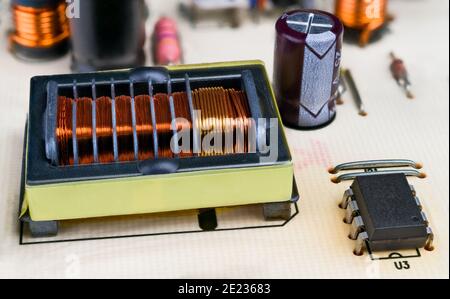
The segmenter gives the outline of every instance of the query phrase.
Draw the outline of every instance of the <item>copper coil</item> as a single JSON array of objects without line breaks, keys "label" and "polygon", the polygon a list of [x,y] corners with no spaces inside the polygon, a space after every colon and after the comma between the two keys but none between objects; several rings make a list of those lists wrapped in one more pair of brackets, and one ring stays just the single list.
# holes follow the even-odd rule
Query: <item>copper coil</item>
[{"label": "copper coil", "polygon": [[[241,140],[243,145],[244,141],[239,139],[237,134],[238,130],[243,124],[242,120],[240,118],[235,112],[233,105],[232,99],[230,97],[230,90],[220,90],[220,99],[222,99],[222,103],[225,114],[223,117],[223,129],[225,134],[224,145],[224,154],[230,154],[237,153],[241,152],[236,150],[240,148],[238,144]],[[227,140],[228,135],[232,137],[232,140]],[[244,150],[242,148],[242,153]]]},{"label": "copper coil", "polygon": [[[196,122],[196,126],[200,131],[200,137],[203,141],[207,132],[209,132],[212,127],[211,119],[210,110],[205,101],[205,94],[209,92],[209,89],[202,89],[194,90],[192,95],[193,97],[193,104],[195,110],[200,111],[201,115],[197,115]],[[209,153],[204,151],[204,147],[201,143],[202,150],[201,155],[206,155]]]},{"label": "copper coil", "polygon": [[[201,116],[196,119],[196,126],[200,129],[201,141],[208,135],[213,134],[214,145],[220,140],[221,145],[202,150],[200,155],[205,156],[244,153],[249,151],[248,140],[248,133],[252,125],[247,98],[243,91],[218,87],[195,89],[192,94],[194,109],[201,111]],[[62,166],[74,164],[74,156],[72,142],[72,115],[73,103],[76,103],[77,112],[76,119],[76,136],[78,148],[79,164],[87,164],[94,163],[93,132],[93,123],[92,114],[94,101],[90,98],[80,98],[75,100],[61,96],[58,101],[57,127],[56,132],[59,150],[59,161]],[[98,163],[110,163],[115,161],[114,154],[114,131],[112,117],[112,100],[108,97],[100,97],[95,100],[96,114],[96,132],[98,156]],[[118,157],[119,161],[135,161],[132,115],[132,100],[130,96],[123,95],[115,98],[115,108]],[[153,122],[151,108],[151,99],[149,95],[137,95],[135,99],[136,130],[138,145],[138,160],[154,158]],[[154,97],[156,131],[158,140],[158,157],[165,158],[173,158],[174,154],[171,148],[171,143],[173,135],[172,118],[169,95],[162,93],[157,93]],[[193,137],[193,126],[188,99],[186,92],[174,92],[172,96],[176,121],[175,125],[176,131],[189,130],[189,136]],[[184,149],[178,156],[182,157],[188,157],[193,155],[192,142],[188,150]]]},{"label": "copper coil", "polygon": [[58,97],[58,104],[57,111],[58,115],[57,120],[56,136],[59,153],[59,164],[63,166],[68,165],[72,165],[74,160],[73,156],[72,137],[72,108],[73,100],[63,96]]},{"label": "copper coil", "polygon": [[[201,139],[203,142],[207,133],[214,131],[217,124],[213,114],[212,105],[212,90],[209,88],[201,88],[193,92],[193,99],[194,109],[198,110],[201,113],[197,120],[198,122],[196,126],[200,129]],[[202,148],[201,155],[205,156],[215,153],[210,150],[205,150],[205,144],[201,144]]]},{"label": "copper coil", "polygon": [[235,108],[243,122],[244,138],[244,146],[240,149],[244,152],[252,152],[256,151],[256,145],[254,144],[254,140],[250,140],[250,132],[254,129],[254,125],[253,120],[251,116],[249,105],[245,93],[242,91],[230,90],[230,97],[232,97]]},{"label": "copper coil", "polygon": [[[182,130],[189,130],[189,135],[192,141],[192,121],[189,106],[187,94],[186,92],[176,92],[172,94],[174,105],[176,120],[176,129],[178,132]],[[192,156],[192,147],[189,143],[189,150],[187,151],[181,148],[180,157],[187,157]]]},{"label": "copper coil", "polygon": [[66,5],[63,0],[57,7],[35,8],[17,5],[13,5],[12,10],[14,27],[15,29],[9,38],[14,42],[25,47],[34,48],[48,48],[68,39],[70,35],[69,27],[66,15]]},{"label": "copper coil", "polygon": [[88,98],[80,98],[76,100],[77,109],[76,118],[76,133],[79,163],[80,164],[89,164],[94,162],[93,149],[93,145],[92,138],[93,140],[92,113],[92,99]]},{"label": "copper coil", "polygon": [[141,95],[136,97],[135,98],[136,124],[136,128],[139,148],[138,156],[139,160],[149,159],[154,157],[153,140],[153,129],[151,113],[150,102],[150,96],[146,95]]},{"label": "copper coil", "polygon": [[169,98],[167,94],[159,93],[154,95],[154,99],[156,118],[156,123],[158,138],[158,156],[162,158],[173,158],[173,153],[171,149],[170,144],[173,135],[173,131],[171,127],[171,121],[172,121],[170,109]]},{"label": "copper coil", "polygon": [[[191,128],[191,122],[192,122],[190,114],[188,100],[186,92],[176,92],[172,94],[172,95],[174,103],[175,113],[175,115],[177,119],[176,126],[177,130],[180,130],[184,128],[189,129]],[[185,120],[186,121],[180,120],[177,118],[181,118]]]},{"label": "copper coil", "polygon": [[259,11],[265,11],[267,8],[268,3],[267,2],[269,1],[265,0],[257,0],[256,2],[256,6]]},{"label": "copper coil", "polygon": [[112,118],[112,103],[111,98],[107,97],[101,97],[96,100],[96,134],[97,138],[98,158],[100,163],[109,163],[114,162],[113,135]]},{"label": "copper coil", "polygon": [[369,41],[374,30],[375,31],[382,27],[386,22],[388,17],[387,14],[387,6],[388,0],[337,0],[336,2],[335,11],[336,15],[342,22],[347,27],[361,31],[359,42],[361,46],[366,45]]},{"label": "copper coil", "polygon": [[[235,144],[235,151],[238,153],[243,153],[246,151],[247,145],[246,147],[248,137],[247,136],[247,115],[244,107],[241,102],[241,98],[238,92],[232,89],[228,91],[228,95],[233,105],[235,124],[236,139]],[[239,136],[242,139],[238,139]]]},{"label": "copper coil", "polygon": [[118,147],[118,153],[119,161],[133,161],[135,158],[134,149],[133,126],[132,119],[131,96],[119,96],[115,98],[116,120],[117,143]]},{"label": "copper coil", "polygon": [[217,111],[216,112],[217,117],[219,117],[219,128],[223,134],[222,140],[223,144],[223,149],[222,154],[233,154],[235,141],[234,136],[234,121],[235,117],[234,117],[232,109],[231,104],[227,96],[227,91],[222,88],[215,88],[214,90],[216,106]]},{"label": "copper coil", "polygon": [[[197,122],[196,126],[201,130],[202,141],[207,134],[220,134],[220,138],[223,146],[219,149],[217,147],[213,147],[208,150],[203,150],[201,154],[205,156],[227,154],[238,153],[242,153],[246,151],[248,118],[250,115],[248,111],[248,106],[243,102],[247,101],[244,93],[232,89],[226,90],[222,88],[201,88],[193,92],[194,109],[201,111],[201,115]],[[237,136],[230,143],[229,136]],[[242,137],[240,140],[238,136]]]},{"label": "copper coil", "polygon": [[243,107],[244,117],[244,121],[245,135],[247,139],[245,145],[245,152],[256,152],[256,140],[250,140],[251,132],[253,132],[253,138],[256,139],[256,123],[255,125],[254,120],[251,116],[251,112],[247,98],[244,92],[242,91],[236,91],[239,97],[240,102],[242,107]]}]

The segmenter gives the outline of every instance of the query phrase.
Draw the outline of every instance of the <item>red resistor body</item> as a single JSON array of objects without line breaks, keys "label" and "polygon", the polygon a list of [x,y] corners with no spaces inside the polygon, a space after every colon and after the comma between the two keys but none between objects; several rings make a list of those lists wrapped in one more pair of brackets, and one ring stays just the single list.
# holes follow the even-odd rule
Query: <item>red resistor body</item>
[{"label": "red resistor body", "polygon": [[161,17],[155,25],[154,29],[153,38],[153,56],[155,64],[162,65],[178,64],[182,63],[182,52],[178,33],[177,26],[175,21],[167,17]]},{"label": "red resistor body", "polygon": [[395,56],[394,53],[391,53],[392,62],[390,67],[392,75],[397,82],[405,91],[408,98],[412,99],[415,97],[414,96],[411,90],[411,83],[409,79],[408,73],[405,66],[404,62],[400,59]]},{"label": "red resistor body", "polygon": [[400,80],[407,78],[408,75],[404,64],[403,60],[398,59],[394,58],[392,63],[391,66],[391,71],[393,75],[393,76],[397,81]]}]

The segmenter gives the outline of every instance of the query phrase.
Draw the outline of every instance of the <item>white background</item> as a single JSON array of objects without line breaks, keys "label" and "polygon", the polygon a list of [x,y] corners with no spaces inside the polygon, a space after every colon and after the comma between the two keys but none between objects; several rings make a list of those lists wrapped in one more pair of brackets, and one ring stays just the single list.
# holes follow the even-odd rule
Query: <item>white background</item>
[{"label": "white background", "polygon": [[[288,139],[295,159],[295,170],[301,196],[300,215],[285,228],[232,232],[225,232],[49,245],[19,246],[17,220],[23,128],[28,108],[29,81],[32,76],[46,74],[69,73],[69,56],[52,62],[28,64],[17,60],[7,52],[7,13],[3,6],[0,15],[0,244],[0,277],[127,277],[170,278],[291,277],[343,278],[386,277],[448,277],[449,165],[449,2],[445,0],[392,0],[390,4],[390,11],[396,18],[383,40],[363,49],[345,44],[343,65],[352,70],[369,114],[367,118],[359,117],[352,101],[347,99],[345,105],[338,108],[338,117],[332,125],[319,131],[302,132],[287,130]],[[347,239],[348,226],[342,223],[343,213],[336,206],[346,186],[331,184],[326,169],[330,164],[376,158],[406,158],[422,161],[429,178],[423,180],[412,179],[436,235],[436,251],[430,252],[422,251],[422,258],[410,260],[411,269],[407,271],[396,271],[392,262],[372,262],[366,257],[356,257],[352,255],[353,242]],[[272,70],[274,34],[274,19],[264,17],[257,25],[248,19],[239,29],[214,26],[200,26],[195,30],[184,18],[178,21],[183,44],[185,63],[194,63],[251,59],[262,59],[271,77]],[[389,73],[389,53],[392,49],[407,63],[417,99],[408,101]],[[176,1],[152,0],[150,4],[149,34],[157,16],[166,15],[176,17]]]}]

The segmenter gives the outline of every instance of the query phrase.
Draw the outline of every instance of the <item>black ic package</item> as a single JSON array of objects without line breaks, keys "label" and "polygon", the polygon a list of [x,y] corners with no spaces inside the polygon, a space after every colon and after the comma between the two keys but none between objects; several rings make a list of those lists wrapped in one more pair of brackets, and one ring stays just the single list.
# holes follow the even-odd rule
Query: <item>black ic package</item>
[{"label": "black ic package", "polygon": [[364,224],[364,230],[368,236],[368,240],[371,250],[375,251],[386,250],[394,250],[424,247],[428,239],[427,228],[427,222],[419,204],[415,197],[415,192],[411,188],[404,174],[382,174],[376,175],[356,177],[351,187],[354,197],[359,209],[358,213]]},{"label": "black ic package", "polygon": [[[423,247],[428,250],[432,250],[434,236],[413,186],[409,184],[407,177],[425,178],[426,174],[417,170],[422,168],[422,164],[410,160],[400,159],[391,159],[387,160],[374,160],[351,162],[338,165],[328,170],[332,174],[337,174],[343,171],[347,172],[332,178],[332,182],[337,183],[349,180],[353,181],[349,189],[345,191],[340,207],[346,210],[344,221],[351,225],[349,237],[356,241],[354,253],[361,256],[366,248],[369,252],[380,251],[395,251],[405,249],[415,249]],[[363,170],[359,172],[348,172],[347,171]]]}]

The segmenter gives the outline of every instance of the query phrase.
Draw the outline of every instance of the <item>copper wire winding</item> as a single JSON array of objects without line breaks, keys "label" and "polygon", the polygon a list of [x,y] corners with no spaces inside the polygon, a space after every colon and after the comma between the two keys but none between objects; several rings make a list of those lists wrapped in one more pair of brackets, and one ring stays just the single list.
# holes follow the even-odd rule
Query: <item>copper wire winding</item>
[{"label": "copper wire winding", "polygon": [[92,140],[92,100],[89,98],[81,98],[76,101],[77,109],[77,116],[76,133],[79,155],[79,164],[89,164],[94,162]]},{"label": "copper wire winding", "polygon": [[[202,139],[212,132],[222,141],[222,145],[218,147],[212,147],[208,150],[202,149],[201,156],[223,155],[248,152],[250,149],[248,145],[248,133],[252,126],[247,98],[243,91],[218,87],[196,89],[192,93],[194,109],[201,111],[201,116],[196,119],[196,125],[200,131]],[[85,97],[74,100],[68,97],[60,96],[58,100],[58,107],[56,135],[59,151],[59,165],[74,165],[74,156],[72,142],[72,106],[76,103],[76,134],[79,164],[89,164],[94,163],[93,143],[93,99]],[[98,157],[98,163],[109,163],[114,162],[114,134],[112,109],[113,101],[108,97],[100,97],[95,100],[96,134]],[[135,161],[132,115],[132,100],[130,96],[123,95],[115,97],[116,126],[118,157],[118,162]],[[134,99],[139,160],[151,159],[156,156],[154,152],[153,127],[151,108],[151,97],[147,95],[138,95]],[[162,93],[158,93],[153,96],[155,112],[156,131],[158,140],[158,158],[174,158],[170,143],[173,136],[172,119],[169,95]],[[176,121],[176,131],[183,129],[189,130],[190,138],[192,136],[193,125],[186,92],[174,92],[172,96]],[[180,158],[193,156],[192,143],[189,150],[179,153]]]},{"label": "copper wire winding", "polygon": [[116,124],[117,140],[119,156],[119,161],[131,161],[135,159],[134,151],[133,130],[131,104],[131,97],[127,96],[119,96],[115,98],[116,118]]},{"label": "copper wire winding", "polygon": [[138,140],[139,149],[138,154],[139,160],[149,159],[154,157],[153,140],[153,129],[151,113],[150,106],[150,96],[146,95],[140,95],[135,98],[136,124],[136,128]]},{"label": "copper wire winding", "polygon": [[59,150],[59,165],[72,165],[74,161],[73,158],[72,135],[72,105],[73,101],[72,99],[61,96],[58,101],[58,116],[57,121],[56,134],[57,142]]},{"label": "copper wire winding", "polygon": [[13,5],[12,9],[14,29],[13,33],[10,36],[10,40],[22,46],[32,48],[49,48],[69,38],[70,34],[69,27],[66,15],[66,5],[63,0],[57,7],[35,8],[17,5]]},{"label": "copper wire winding", "polygon": [[[217,134],[221,134],[222,144],[222,148],[211,147],[209,150],[203,150],[201,155],[206,156],[239,153],[243,153],[247,150],[248,136],[248,128],[250,113],[249,113],[247,101],[243,92],[231,89],[216,88],[203,88],[193,91],[193,100],[195,109],[201,111],[201,117],[197,119],[196,126],[200,129],[202,139],[212,131]],[[236,137],[231,144],[227,142],[226,138],[230,132],[234,132],[232,136],[242,136],[238,143]]]},{"label": "copper wire winding", "polygon": [[161,158],[169,158],[174,157],[170,147],[170,141],[172,137],[173,132],[171,126],[171,114],[170,109],[169,98],[167,94],[159,93],[154,96],[155,109],[156,117],[156,124],[158,136],[158,156]]},{"label": "copper wire winding", "polygon": [[[236,142],[236,147],[235,151],[240,153],[249,152],[248,143],[249,145],[248,138],[249,130],[251,129],[252,123],[249,118],[250,114],[250,110],[248,106],[248,102],[246,100],[245,95],[242,91],[228,90],[229,96],[232,100],[234,105],[235,115],[240,122],[235,130],[239,130],[240,134],[244,137],[244,143]],[[238,133],[235,135],[238,136]]]},{"label": "copper wire winding", "polygon": [[343,23],[347,27],[361,31],[359,42],[361,46],[366,45],[369,41],[374,30],[375,31],[382,27],[386,22],[388,17],[387,14],[387,6],[388,0],[337,0],[336,2],[335,11],[336,15]]},{"label": "copper wire winding", "polygon": [[[176,130],[178,131],[183,130],[187,130],[191,133],[192,127],[192,121],[189,109],[188,98],[186,92],[176,92],[172,94],[174,105],[176,120]],[[181,150],[180,155],[182,157],[187,157],[192,156],[192,147],[191,145],[188,151]],[[191,140],[192,140],[192,134],[190,133]]]},{"label": "copper wire winding", "polygon": [[112,116],[112,102],[110,98],[106,97],[101,97],[96,100],[96,131],[99,163],[109,163],[114,161],[113,137]]}]

